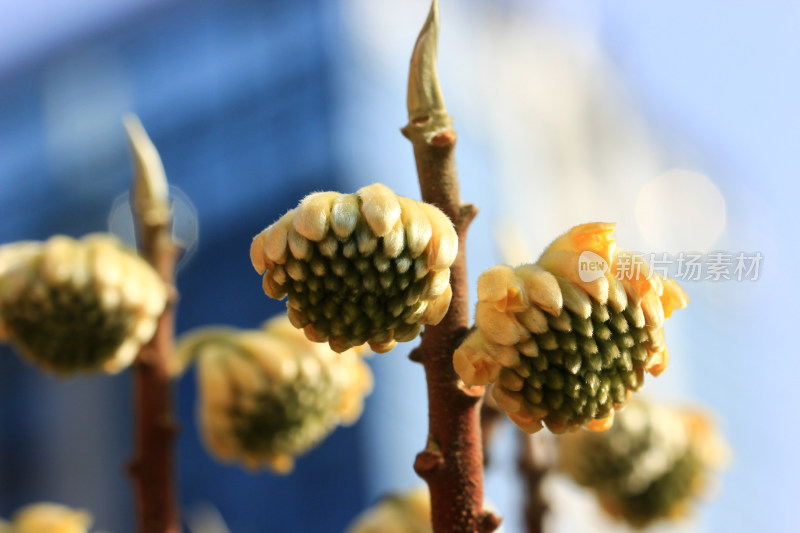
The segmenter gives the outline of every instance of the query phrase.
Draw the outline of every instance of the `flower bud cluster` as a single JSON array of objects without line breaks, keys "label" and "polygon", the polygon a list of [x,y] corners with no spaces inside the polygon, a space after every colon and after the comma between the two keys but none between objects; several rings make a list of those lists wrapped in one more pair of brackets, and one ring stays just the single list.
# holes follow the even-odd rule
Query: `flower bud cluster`
[{"label": "flower bud cluster", "polygon": [[[613,224],[593,223],[575,227],[552,243],[537,262],[513,268],[503,265],[490,268],[479,277],[474,329],[454,354],[454,367],[466,386],[493,384],[492,393],[497,403],[521,429],[531,433],[538,431],[544,423],[555,434],[584,426],[596,430],[607,430],[613,419],[613,413],[627,402],[631,393],[642,387],[645,371],[657,376],[667,367],[668,353],[664,340],[663,324],[674,308],[684,307],[689,302],[682,289],[674,282],[649,271],[646,264],[639,265],[638,276],[615,277],[617,261],[630,259],[630,253],[617,250],[611,234]],[[593,277],[581,276],[580,265],[581,255],[587,251],[602,259],[609,268]]]},{"label": "flower bud cluster", "polygon": [[655,405],[640,400],[631,402],[619,415],[613,427],[606,433],[575,432],[559,439],[560,453],[560,469],[572,477],[576,482],[593,490],[596,494],[604,510],[634,527],[643,528],[657,520],[675,518],[686,514],[693,500],[703,492],[711,472],[724,464],[729,453],[726,445],[705,415],[696,411],[680,410]]},{"label": "flower bud cluster", "polygon": [[176,350],[176,358],[196,360],[199,393],[198,416],[204,439],[210,451],[223,461],[237,461],[252,469],[267,467],[278,473],[285,473],[292,470],[294,459],[316,445],[340,424],[353,424],[362,412],[364,398],[372,389],[372,373],[356,349],[337,354],[324,345],[309,341],[302,332],[293,327],[285,314],[266,322],[261,330],[247,330],[204,328],[190,333],[180,340]]},{"label": "flower bud cluster", "polygon": [[304,330],[308,338],[316,342],[328,342],[332,349],[339,352],[368,343],[373,351],[383,353],[393,348],[397,342],[410,341],[417,337],[425,324],[437,324],[448,310],[452,294],[449,282],[451,265],[457,254],[458,241],[451,220],[435,206],[398,196],[386,186],[377,183],[363,188],[354,194],[319,192],[308,195],[294,208],[254,238],[250,252],[253,265],[263,277],[263,289],[268,296],[278,299],[288,296],[288,314],[293,325]]},{"label": "flower bud cluster", "polygon": [[167,289],[157,273],[143,260],[110,235],[93,234],[77,240],[64,236],[55,236],[44,242],[20,242],[0,246],[0,331],[29,359],[42,368],[63,374],[100,368],[109,372],[121,371],[133,361],[142,345],[151,339],[167,300]]}]

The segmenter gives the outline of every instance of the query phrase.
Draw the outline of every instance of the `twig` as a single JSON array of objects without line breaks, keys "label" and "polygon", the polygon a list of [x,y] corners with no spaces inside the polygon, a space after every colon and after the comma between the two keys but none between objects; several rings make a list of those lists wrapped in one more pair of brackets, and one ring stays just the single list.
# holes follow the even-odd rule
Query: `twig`
[{"label": "twig", "polygon": [[491,441],[500,422],[505,418],[503,412],[494,404],[493,400],[489,394],[485,394],[483,402],[480,411],[480,420],[482,440],[482,448],[484,456],[484,468],[490,464],[490,447]]},{"label": "twig", "polygon": [[133,366],[135,414],[135,451],[129,467],[135,494],[139,533],[179,533],[180,529],[174,480],[174,465],[173,442],[177,431],[173,411],[171,376],[168,367],[173,348],[175,303],[174,274],[178,250],[171,237],[171,215],[167,198],[167,184],[160,158],[136,117],[126,117],[125,124],[129,137],[135,170],[132,191],[133,212],[137,227],[141,254],[159,274],[170,291],[167,305],[159,321],[153,339],[142,348]]},{"label": "twig", "polygon": [[525,502],[524,517],[527,533],[543,533],[544,529],[543,522],[548,506],[542,494],[541,489],[542,482],[547,473],[548,468],[540,464],[534,452],[533,436],[527,434],[523,432],[518,432],[520,436],[518,466],[525,489],[524,502]]},{"label": "twig", "polygon": [[438,325],[426,328],[414,358],[425,366],[429,405],[429,433],[427,447],[416,457],[415,470],[430,486],[433,528],[435,533],[455,532],[484,533],[494,531],[501,521],[499,517],[483,510],[483,463],[478,409],[484,388],[463,389],[452,365],[452,354],[469,327],[468,292],[465,255],[465,240],[467,228],[477,212],[476,206],[461,203],[454,157],[456,138],[451,119],[445,108],[436,71],[438,28],[438,4],[434,0],[427,20],[418,38],[411,61],[408,97],[409,123],[402,131],[413,145],[422,199],[439,207],[453,221],[459,240],[458,254],[451,268],[452,301],[448,313]]}]

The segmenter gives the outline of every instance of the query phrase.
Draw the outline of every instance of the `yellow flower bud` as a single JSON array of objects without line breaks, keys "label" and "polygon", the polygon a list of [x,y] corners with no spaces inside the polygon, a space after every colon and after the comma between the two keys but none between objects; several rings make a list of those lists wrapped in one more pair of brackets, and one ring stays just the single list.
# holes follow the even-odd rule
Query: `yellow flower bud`
[{"label": "yellow flower bud", "polygon": [[560,456],[560,469],[577,482],[595,492],[603,509],[611,515],[637,528],[643,528],[658,520],[676,518],[687,513],[694,500],[703,493],[712,472],[725,464],[729,455],[728,447],[705,414],[687,409],[679,410],[635,400],[619,413],[612,428],[604,433],[578,432],[559,438]]},{"label": "yellow flower bud", "polygon": [[376,182],[352,194],[321,192],[308,195],[300,204],[254,238],[250,251],[252,265],[263,277],[263,289],[268,296],[278,299],[288,296],[287,306],[292,324],[304,331],[308,339],[318,342],[328,342],[332,349],[339,352],[368,343],[374,352],[386,352],[397,343],[415,339],[425,324],[437,324],[445,315],[452,297],[449,268],[457,255],[458,241],[451,221],[435,206],[398,196],[386,186]]},{"label": "yellow flower bud", "polygon": [[0,246],[0,328],[13,344],[31,361],[42,368],[62,374],[101,368],[108,372],[119,372],[133,361],[141,346],[153,337],[158,318],[166,305],[167,291],[157,273],[144,261],[110,235],[94,234],[78,240],[63,236],[55,236],[44,242],[23,242]]},{"label": "yellow flower bud", "polygon": [[429,492],[426,486],[420,486],[402,493],[394,494],[383,498],[371,507],[360,514],[356,519],[347,529],[347,533],[432,533],[430,499]]},{"label": "yellow flower bud", "polygon": [[51,503],[35,503],[27,506],[17,511],[10,526],[9,531],[15,533],[86,533],[91,525],[93,520],[90,514],[82,510],[75,510],[62,505]]},{"label": "yellow flower bud", "polygon": [[[612,236],[613,224],[595,223],[577,226],[557,239],[546,249],[537,263],[511,267],[503,265],[492,267],[479,277],[475,329],[454,353],[454,367],[466,386],[494,384],[491,393],[496,401],[523,430],[534,433],[546,425],[552,432],[559,433],[583,426],[596,431],[605,431],[612,423],[614,410],[626,405],[631,393],[642,387],[645,371],[658,376],[668,365],[668,351],[664,342],[663,323],[673,310],[687,306],[688,298],[678,284],[651,271],[640,257],[618,249]],[[635,261],[637,268],[628,271],[618,268],[623,261]],[[586,270],[587,253],[600,269]]]},{"label": "yellow flower bud", "polygon": [[354,423],[362,413],[364,397],[372,390],[372,374],[357,349],[336,353],[324,345],[311,342],[283,315],[269,321],[260,330],[239,330],[232,328],[202,328],[183,337],[176,347],[176,360],[196,360],[199,397],[199,423],[208,449],[221,460],[238,462],[250,469],[266,467],[278,473],[286,473],[292,469],[295,458],[316,445],[340,424],[347,425]]}]

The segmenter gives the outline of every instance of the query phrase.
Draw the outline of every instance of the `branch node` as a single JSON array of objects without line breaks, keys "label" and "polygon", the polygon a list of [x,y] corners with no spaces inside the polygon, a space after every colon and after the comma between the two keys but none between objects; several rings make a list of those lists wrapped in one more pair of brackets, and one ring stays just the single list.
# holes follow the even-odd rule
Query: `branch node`
[{"label": "branch node", "polygon": [[419,453],[416,457],[414,465],[414,468],[417,474],[424,479],[429,478],[433,473],[441,468],[444,462],[444,459],[441,452],[427,449]]},{"label": "branch node", "polygon": [[408,358],[412,361],[419,363],[424,363],[424,352],[418,347],[409,352]]},{"label": "branch node", "polygon": [[456,141],[456,134],[454,130],[446,130],[436,134],[431,138],[430,143],[432,146],[439,147],[446,147],[454,145]]},{"label": "branch node", "polygon": [[478,214],[479,210],[474,204],[470,203],[463,203],[460,207],[460,220],[462,229],[466,229],[471,223]]},{"label": "branch node", "polygon": [[496,530],[500,525],[502,521],[501,517],[494,513],[489,511],[484,511],[481,517],[480,516],[479,529],[480,533],[490,533]]}]

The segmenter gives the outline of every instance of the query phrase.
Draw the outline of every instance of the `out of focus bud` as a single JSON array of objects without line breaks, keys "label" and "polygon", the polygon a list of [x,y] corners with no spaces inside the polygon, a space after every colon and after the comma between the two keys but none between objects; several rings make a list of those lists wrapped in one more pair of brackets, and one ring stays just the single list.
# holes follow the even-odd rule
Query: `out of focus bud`
[{"label": "out of focus bud", "polygon": [[[421,485],[400,493],[393,493],[381,499],[369,508],[362,512],[347,528],[346,533],[432,533],[430,495],[427,485]],[[493,510],[491,503],[487,501],[486,506],[487,510]],[[496,533],[502,533],[502,528],[496,529]]]},{"label": "out of focus bud", "polygon": [[261,330],[238,330],[231,328],[204,328],[190,333],[181,339],[176,349],[176,356],[182,360],[196,359],[199,394],[198,416],[206,445],[213,454],[224,461],[237,461],[251,469],[267,467],[279,474],[292,470],[294,459],[316,445],[339,425],[355,423],[362,411],[364,398],[372,390],[372,374],[357,350],[350,350],[337,354],[324,345],[309,341],[302,332],[293,327],[285,314],[268,321]]},{"label": "out of focus bud", "polygon": [[420,486],[406,492],[387,496],[359,515],[346,531],[348,533],[432,533],[431,519],[430,498],[427,486]]},{"label": "out of focus bud", "polygon": [[425,324],[437,324],[448,311],[451,295],[449,267],[456,257],[458,242],[451,220],[435,206],[398,196],[382,183],[364,187],[354,194],[331,192],[314,193],[304,198],[300,204],[254,238],[250,252],[253,265],[263,277],[263,289],[268,296],[278,299],[288,296],[288,314],[293,325],[304,330],[308,338],[317,342],[328,342],[333,350],[340,352],[368,342],[373,351],[383,353],[393,348],[397,341],[409,341],[417,337]]},{"label": "out of focus bud", "polygon": [[142,345],[152,339],[158,318],[166,305],[167,291],[157,273],[144,261],[110,235],[92,234],[78,240],[63,236],[55,236],[44,242],[21,242],[0,246],[0,330],[25,356],[39,367],[62,374],[99,369],[117,373],[133,361]]},{"label": "out of focus bud", "polygon": [[668,365],[668,352],[664,342],[663,323],[675,308],[684,308],[689,301],[685,293],[675,282],[651,272],[644,260],[628,252],[617,250],[612,236],[613,224],[593,223],[575,227],[552,243],[537,262],[513,268],[503,265],[492,267],[480,276],[474,329],[454,354],[454,368],[467,386],[493,384],[492,393],[497,403],[521,429],[530,433],[538,431],[544,423],[555,434],[581,427],[602,431],[611,425],[614,412],[626,404],[631,393],[643,386],[644,372],[659,375]]},{"label": "out of focus bud", "polygon": [[580,484],[595,492],[604,510],[634,527],[643,528],[660,519],[673,519],[684,515],[689,511],[694,500],[703,493],[712,472],[726,464],[730,451],[705,414],[695,411],[673,409],[654,405],[637,400],[620,412],[612,428],[604,433],[577,432],[560,438],[560,468]]},{"label": "out of focus bud", "polygon": [[26,506],[16,512],[11,523],[2,525],[7,533],[86,533],[93,522],[90,514],[82,510],[75,510],[62,505],[51,503],[39,503]]}]

